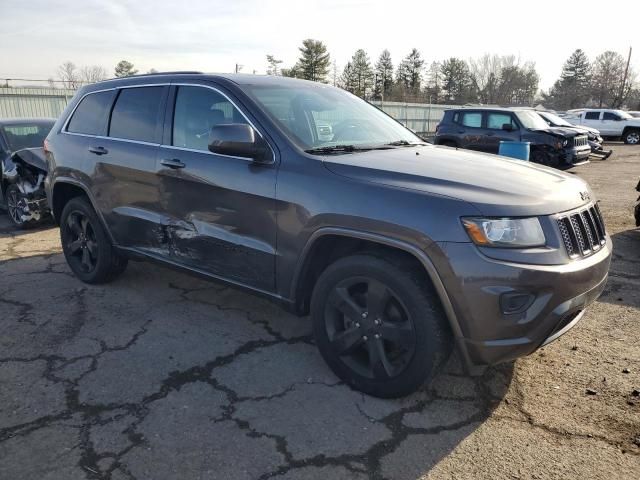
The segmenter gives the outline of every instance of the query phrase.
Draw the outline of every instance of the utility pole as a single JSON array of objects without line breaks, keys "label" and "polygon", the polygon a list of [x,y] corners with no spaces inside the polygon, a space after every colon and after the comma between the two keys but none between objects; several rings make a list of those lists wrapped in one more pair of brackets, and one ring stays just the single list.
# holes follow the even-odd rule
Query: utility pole
[{"label": "utility pole", "polygon": [[628,73],[632,51],[632,47],[630,47],[628,57],[622,83],[621,88],[619,95],[619,100],[620,104],[617,106],[621,107],[624,99],[624,94],[626,81],[628,76]]},{"label": "utility pole", "polygon": [[240,72],[243,67],[243,65],[236,63],[235,66],[235,72],[236,74]]}]

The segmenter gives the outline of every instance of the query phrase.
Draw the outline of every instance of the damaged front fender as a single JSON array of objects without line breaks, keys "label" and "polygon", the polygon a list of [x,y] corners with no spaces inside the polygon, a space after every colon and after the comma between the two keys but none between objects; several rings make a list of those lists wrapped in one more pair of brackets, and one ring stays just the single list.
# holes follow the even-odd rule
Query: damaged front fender
[{"label": "damaged front fender", "polygon": [[[2,163],[2,193],[13,221],[19,224],[38,221],[45,217],[49,212],[44,186],[44,181],[47,174],[47,165],[43,148],[33,148],[16,151]],[[12,185],[16,187],[19,193],[10,199],[6,196]]]}]

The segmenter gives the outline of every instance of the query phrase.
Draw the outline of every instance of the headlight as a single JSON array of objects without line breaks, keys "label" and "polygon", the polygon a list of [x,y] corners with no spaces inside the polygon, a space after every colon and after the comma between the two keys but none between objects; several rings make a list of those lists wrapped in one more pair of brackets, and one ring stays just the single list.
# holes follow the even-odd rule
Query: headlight
[{"label": "headlight", "polygon": [[566,139],[562,141],[562,147],[566,147],[568,144],[568,140]]},{"label": "headlight", "polygon": [[463,218],[462,222],[469,236],[474,243],[481,246],[492,247],[532,247],[545,245],[545,237],[542,228],[538,219],[534,218],[519,218],[515,219],[505,218]]}]

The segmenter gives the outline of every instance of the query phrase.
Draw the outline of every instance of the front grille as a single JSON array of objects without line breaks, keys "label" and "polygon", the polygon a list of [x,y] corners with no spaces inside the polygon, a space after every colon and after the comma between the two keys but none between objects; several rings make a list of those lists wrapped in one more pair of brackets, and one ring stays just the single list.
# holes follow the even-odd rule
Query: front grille
[{"label": "front grille", "polygon": [[573,138],[573,145],[574,147],[578,147],[587,146],[588,144],[588,136],[586,135],[578,135]]},{"label": "front grille", "polygon": [[562,239],[568,254],[572,258],[589,256],[597,251],[605,245],[606,241],[606,233],[604,223],[598,206],[595,204],[584,209],[559,218],[558,225]]}]

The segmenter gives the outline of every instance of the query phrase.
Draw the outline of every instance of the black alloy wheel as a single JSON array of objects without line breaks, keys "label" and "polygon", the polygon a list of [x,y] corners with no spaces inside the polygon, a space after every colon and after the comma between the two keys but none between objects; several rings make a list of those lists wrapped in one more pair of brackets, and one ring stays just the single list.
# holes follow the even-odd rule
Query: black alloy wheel
[{"label": "black alloy wheel", "polygon": [[329,296],[325,314],[325,326],[327,335],[334,351],[340,355],[342,361],[356,373],[366,378],[384,380],[398,376],[408,365],[415,352],[415,328],[406,308],[396,294],[380,281],[365,277],[350,277],[337,284]]},{"label": "black alloy wheel", "polygon": [[380,398],[394,398],[412,393],[430,380],[448,357],[452,346],[450,330],[438,297],[424,269],[408,256],[385,251],[359,253],[338,259],[323,270],[315,284],[310,305],[314,338],[322,356],[334,373],[352,388]]},{"label": "black alloy wheel", "polygon": [[67,259],[75,264],[71,266],[85,273],[90,273],[94,271],[96,267],[98,259],[98,246],[94,229],[89,218],[82,211],[74,210],[67,217],[65,222],[61,227],[65,230],[64,234],[65,242],[65,250],[68,254]]}]

